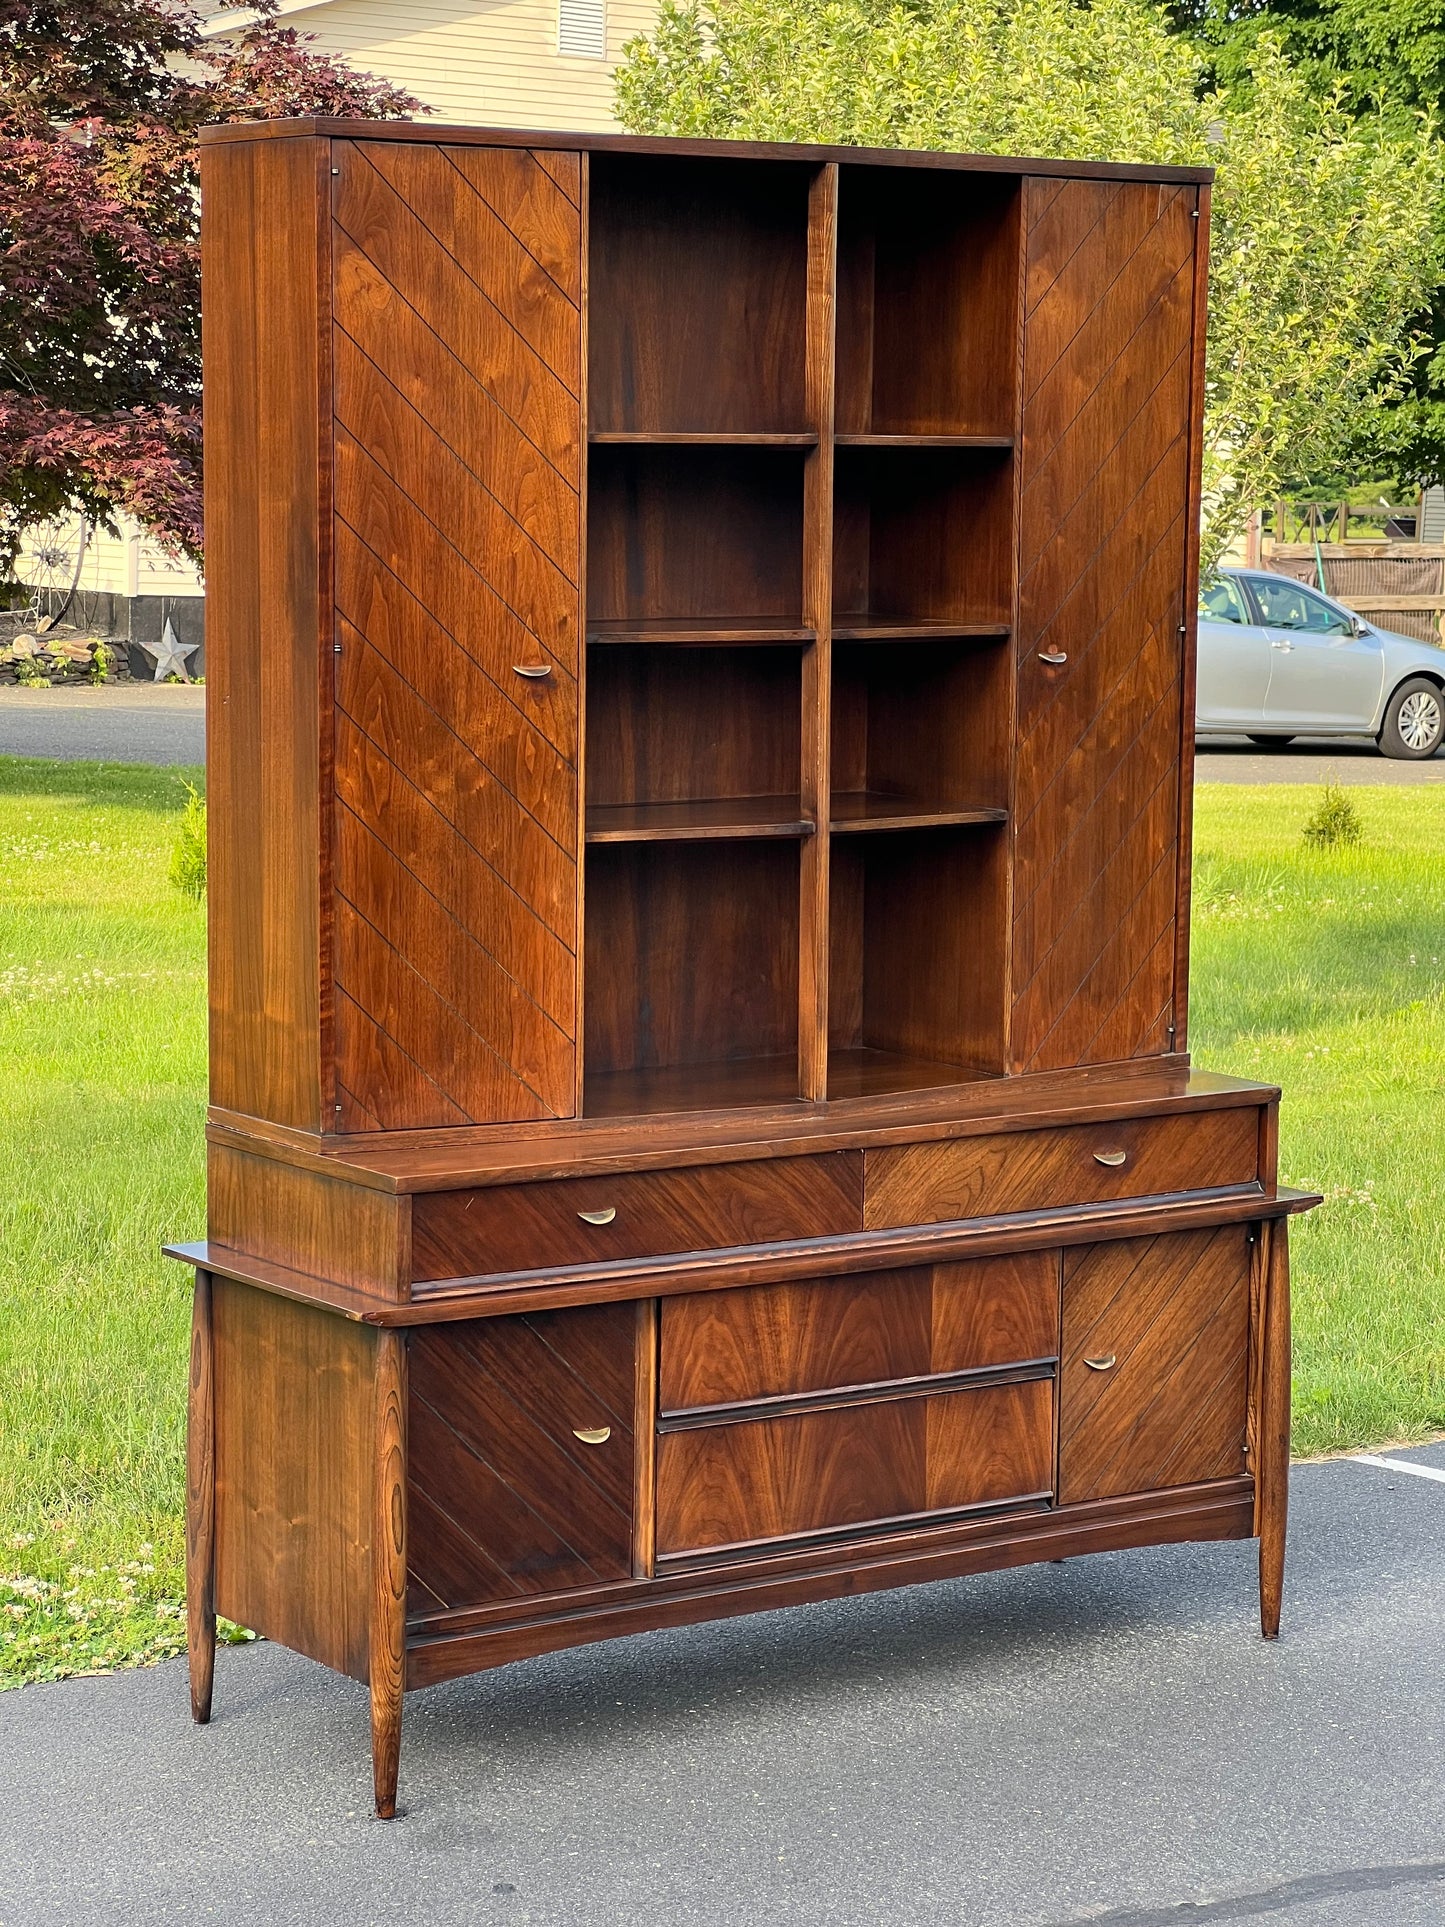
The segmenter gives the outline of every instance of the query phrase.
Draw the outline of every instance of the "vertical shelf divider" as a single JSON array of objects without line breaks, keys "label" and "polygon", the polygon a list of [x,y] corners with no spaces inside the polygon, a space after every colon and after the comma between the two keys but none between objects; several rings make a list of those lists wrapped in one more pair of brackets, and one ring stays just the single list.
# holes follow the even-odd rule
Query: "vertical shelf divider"
[{"label": "vertical shelf divider", "polygon": [[805,371],[808,423],[818,434],[817,446],[807,457],[804,481],[803,619],[816,633],[803,658],[801,808],[816,823],[816,833],[804,842],[801,857],[799,992],[799,1097],[819,1102],[827,1097],[830,833],[831,686],[837,251],[839,166],[829,161],[815,175],[809,191]]},{"label": "vertical shelf divider", "polygon": [[1014,931],[1016,874],[1016,799],[1021,622],[1024,366],[1024,350],[1027,298],[1029,229],[1035,184],[1025,179],[1019,183],[1017,202],[1017,243],[1015,323],[1012,340],[1012,397],[1011,428],[1014,444],[1009,596],[1008,693],[1006,796],[1007,818],[1003,894],[1001,1065],[1006,1075],[1017,1069],[1012,1036],[1014,993]]}]

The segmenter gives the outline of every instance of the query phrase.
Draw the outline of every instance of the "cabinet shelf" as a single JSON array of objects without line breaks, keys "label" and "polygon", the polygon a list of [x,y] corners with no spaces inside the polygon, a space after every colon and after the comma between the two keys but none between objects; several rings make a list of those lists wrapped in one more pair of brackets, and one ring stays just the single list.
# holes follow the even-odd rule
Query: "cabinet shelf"
[{"label": "cabinet shelf", "polygon": [[799,1101],[797,1060],[795,1052],[764,1057],[586,1074],[583,1111],[587,1117],[629,1116],[773,1105]]},{"label": "cabinet shelf", "polygon": [[1008,821],[1005,808],[975,804],[948,804],[871,791],[834,792],[831,801],[831,827],[836,834],[975,825],[995,825]]},{"label": "cabinet shelf", "polygon": [[831,633],[836,641],[877,641],[898,639],[1006,641],[1012,632],[1009,624],[997,622],[957,622],[945,620],[920,620],[875,611],[858,614],[849,613],[834,621]]},{"label": "cabinet shelf", "polygon": [[816,825],[803,814],[797,795],[707,799],[629,804],[589,804],[586,821],[587,844],[635,842],[729,840],[760,838],[795,839],[814,835]]},{"label": "cabinet shelf", "polygon": [[876,1096],[903,1091],[932,1089],[977,1082],[999,1073],[976,1070],[922,1056],[876,1048],[856,1047],[830,1049],[828,1061],[828,1092],[830,1101]]},{"label": "cabinet shelf", "polygon": [[819,438],[816,431],[712,431],[611,429],[589,431],[588,441],[594,445],[660,445],[665,446],[810,448],[817,445]]},{"label": "cabinet shelf", "polygon": [[767,617],[728,616],[589,619],[586,640],[599,644],[669,644],[683,646],[732,646],[811,643],[816,637],[814,628]]},{"label": "cabinet shelf", "polygon": [[909,448],[1008,451],[1014,447],[1013,437],[1007,435],[962,433],[900,433],[840,432],[834,436],[835,446],[886,449],[905,449]]}]

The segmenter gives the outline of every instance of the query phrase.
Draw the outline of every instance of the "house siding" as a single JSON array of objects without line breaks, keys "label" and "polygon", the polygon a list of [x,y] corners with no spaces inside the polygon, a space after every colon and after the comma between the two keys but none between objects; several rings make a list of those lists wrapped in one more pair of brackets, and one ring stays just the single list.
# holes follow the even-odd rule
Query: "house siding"
[{"label": "house siding", "polygon": [[628,40],[653,26],[656,0],[606,0],[606,59],[570,57],[558,53],[558,0],[502,0],[480,7],[472,0],[424,0],[400,10],[393,0],[333,0],[328,4],[286,12],[285,24],[314,37],[316,50],[340,57],[359,70],[370,72],[414,93],[442,122],[604,132],[618,127],[613,111],[613,71]]}]

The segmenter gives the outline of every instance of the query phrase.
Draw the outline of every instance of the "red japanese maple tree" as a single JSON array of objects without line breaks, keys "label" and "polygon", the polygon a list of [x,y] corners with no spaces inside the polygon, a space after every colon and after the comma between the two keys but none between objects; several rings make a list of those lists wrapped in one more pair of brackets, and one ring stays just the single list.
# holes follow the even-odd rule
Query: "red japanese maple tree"
[{"label": "red japanese maple tree", "polygon": [[204,38],[201,14],[184,0],[0,0],[0,578],[27,527],[67,509],[109,524],[124,510],[170,549],[199,561],[202,552],[197,131],[206,122],[308,115],[401,118],[420,108],[405,92],[315,52],[306,37],[276,23],[273,0],[246,15],[255,23],[220,41]]}]

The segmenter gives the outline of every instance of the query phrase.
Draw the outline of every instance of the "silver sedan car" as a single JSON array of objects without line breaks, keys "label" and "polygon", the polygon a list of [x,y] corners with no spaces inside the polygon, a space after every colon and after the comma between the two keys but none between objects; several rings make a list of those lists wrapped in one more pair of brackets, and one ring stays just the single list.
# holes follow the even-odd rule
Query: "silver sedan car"
[{"label": "silver sedan car", "polygon": [[1299,736],[1370,736],[1389,757],[1420,760],[1434,755],[1445,733],[1445,650],[1373,625],[1329,597],[1286,576],[1265,571],[1225,569],[1203,585],[1200,602],[1196,728],[1199,735],[1244,733],[1257,743],[1275,747]]}]

